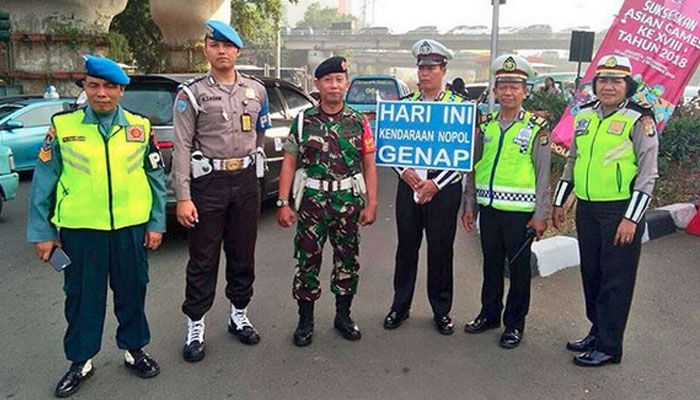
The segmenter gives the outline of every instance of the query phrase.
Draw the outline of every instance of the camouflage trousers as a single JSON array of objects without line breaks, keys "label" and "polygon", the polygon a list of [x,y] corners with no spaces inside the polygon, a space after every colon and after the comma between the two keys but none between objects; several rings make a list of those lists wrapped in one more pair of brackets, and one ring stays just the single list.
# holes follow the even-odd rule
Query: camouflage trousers
[{"label": "camouflage trousers", "polygon": [[333,248],[333,267],[331,275],[331,291],[337,295],[352,295],[356,293],[359,277],[358,273],[359,265],[358,261],[360,236],[358,222],[363,203],[362,198],[354,196],[351,191],[345,191],[326,193],[307,188],[299,209],[294,256],[298,261],[293,282],[293,295],[296,300],[311,301],[317,300],[321,294],[319,275],[322,262],[322,251],[328,237]]}]

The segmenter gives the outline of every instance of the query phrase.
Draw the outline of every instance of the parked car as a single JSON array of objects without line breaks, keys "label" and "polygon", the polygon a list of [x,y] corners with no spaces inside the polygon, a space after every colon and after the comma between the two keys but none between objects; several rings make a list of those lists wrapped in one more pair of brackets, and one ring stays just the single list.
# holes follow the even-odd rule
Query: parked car
[{"label": "parked car", "polygon": [[439,32],[437,26],[429,25],[431,26],[420,26],[408,32],[410,34],[416,34],[420,33],[421,34],[439,34]]},{"label": "parked car", "polygon": [[0,216],[2,213],[4,202],[12,200],[16,195],[19,183],[19,175],[14,171],[15,167],[12,150],[9,147],[0,145]]},{"label": "parked car", "polygon": [[293,28],[289,33],[290,36],[294,36],[313,35],[314,33],[313,29],[310,27],[296,27],[298,28]]},{"label": "parked car", "polygon": [[390,28],[382,26],[373,26],[375,27],[370,27],[362,28],[359,32],[359,34],[366,35],[389,35],[392,33],[390,29]]},{"label": "parked car", "polygon": [[381,99],[386,100],[397,100],[410,93],[410,89],[406,83],[392,75],[356,75],[352,77],[346,96],[345,100],[348,106],[367,115],[370,120],[374,120],[377,100]]},{"label": "parked car", "polygon": [[[172,153],[174,137],[172,107],[179,84],[196,76],[191,74],[164,74],[160,75],[141,75],[131,76],[131,83],[127,87],[120,105],[149,118],[164,159],[168,194],[168,208],[171,213],[175,204],[175,197],[171,185],[172,180],[170,172],[172,161]],[[268,160],[269,170],[261,181],[261,200],[267,200],[276,197],[283,153],[282,149],[283,141],[287,137],[293,118],[300,112],[315,105],[314,100],[299,87],[287,81],[261,76],[269,98],[272,127],[266,131],[265,150]]]},{"label": "parked car", "polygon": [[454,28],[447,32],[447,34],[460,35],[491,35],[491,29],[486,26],[473,26],[461,25]]},{"label": "parked car", "polygon": [[67,110],[76,98],[64,98],[53,100],[48,100],[41,98],[29,98],[21,101],[10,102],[0,105],[0,144],[12,148],[17,171],[31,171],[35,166],[39,149],[50,125],[51,118],[55,113]]}]

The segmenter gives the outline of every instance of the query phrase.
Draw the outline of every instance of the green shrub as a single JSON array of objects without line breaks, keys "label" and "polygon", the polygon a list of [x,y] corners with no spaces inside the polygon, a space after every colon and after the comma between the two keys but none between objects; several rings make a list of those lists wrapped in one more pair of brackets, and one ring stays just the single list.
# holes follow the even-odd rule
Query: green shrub
[{"label": "green shrub", "polygon": [[566,98],[560,95],[555,95],[547,92],[537,91],[536,92],[532,92],[523,104],[523,108],[533,112],[537,112],[548,120],[550,127],[554,127],[558,122],[562,116],[566,108],[567,104]]},{"label": "green shrub", "polygon": [[674,161],[683,162],[700,155],[700,118],[694,117],[681,117],[673,117],[666,126],[659,139],[659,157],[669,161]]}]

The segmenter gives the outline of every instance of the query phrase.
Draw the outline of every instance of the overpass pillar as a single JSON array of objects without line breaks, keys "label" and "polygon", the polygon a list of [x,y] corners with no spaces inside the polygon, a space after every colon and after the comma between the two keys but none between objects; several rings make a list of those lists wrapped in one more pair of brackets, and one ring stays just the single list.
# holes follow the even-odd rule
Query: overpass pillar
[{"label": "overpass pillar", "polygon": [[163,34],[163,45],[166,50],[167,58],[166,63],[169,72],[192,72],[207,68],[207,63],[202,51],[205,31],[204,26],[206,20],[215,19],[229,23],[231,19],[231,0],[150,0],[150,7],[152,18]]},{"label": "overpass pillar", "polygon": [[24,86],[25,93],[43,94],[46,84],[54,85],[61,95],[73,95],[80,91],[73,81],[84,76],[83,69],[84,63],[83,54],[94,53],[106,55],[108,46],[105,36],[114,17],[125,9],[128,0],[3,0],[2,8],[10,13],[13,36],[9,48],[12,53],[12,65],[7,73],[16,83]]}]

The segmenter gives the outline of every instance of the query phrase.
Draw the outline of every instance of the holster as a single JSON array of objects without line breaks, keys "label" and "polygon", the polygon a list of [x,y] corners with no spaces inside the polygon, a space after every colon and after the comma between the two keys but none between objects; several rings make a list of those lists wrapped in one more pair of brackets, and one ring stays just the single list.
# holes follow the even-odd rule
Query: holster
[{"label": "holster", "polygon": [[366,193],[367,192],[366,185],[363,174],[359,173],[352,176],[352,182],[353,194],[356,196],[360,196]]},{"label": "holster", "polygon": [[213,171],[213,167],[210,159],[204,156],[200,150],[196,150],[191,153],[191,170],[192,178],[195,179],[207,175]]}]

